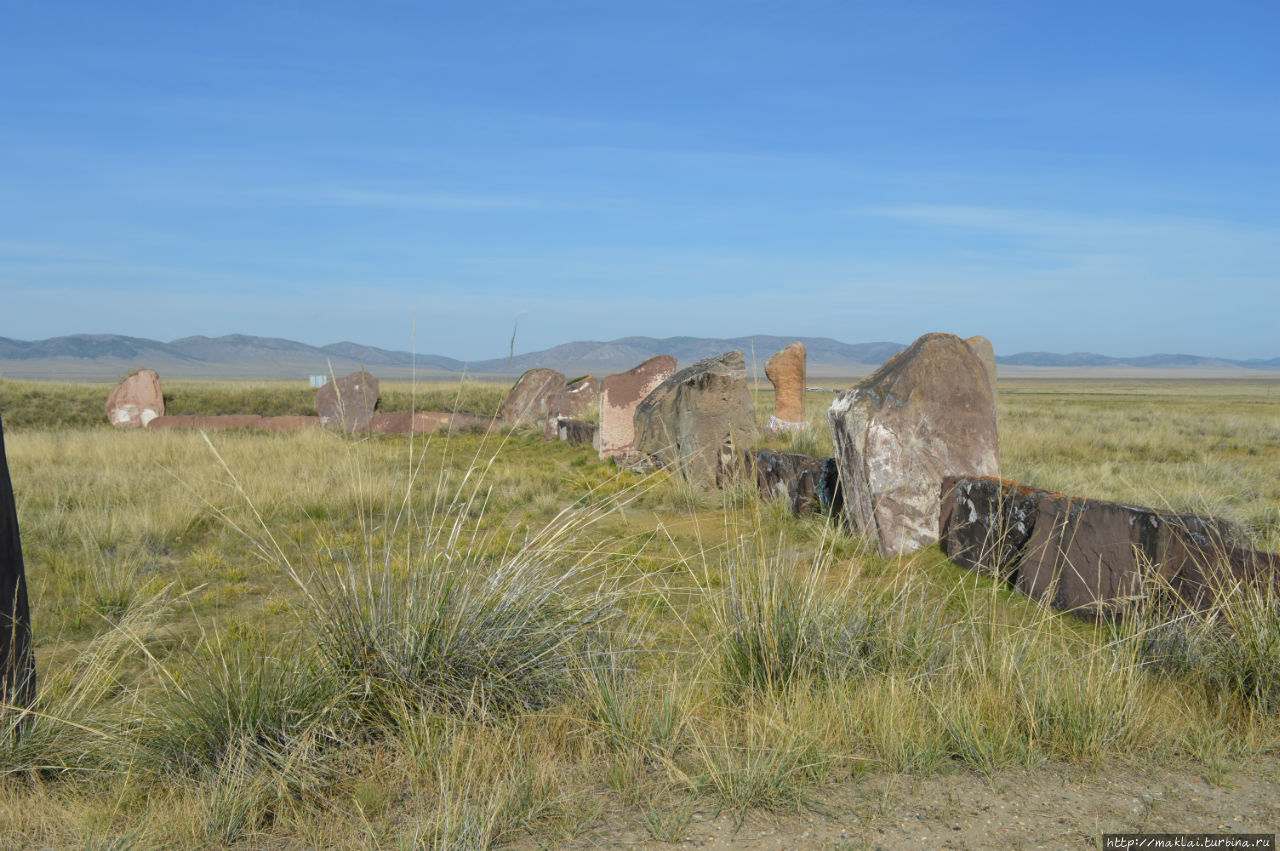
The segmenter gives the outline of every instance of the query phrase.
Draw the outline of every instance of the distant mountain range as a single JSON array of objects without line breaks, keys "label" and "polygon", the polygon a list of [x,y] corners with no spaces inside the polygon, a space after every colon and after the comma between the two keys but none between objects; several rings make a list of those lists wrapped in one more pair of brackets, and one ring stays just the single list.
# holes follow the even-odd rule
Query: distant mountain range
[{"label": "distant mountain range", "polygon": [[[551,367],[573,376],[590,373],[603,375],[624,370],[658,354],[671,354],[682,365],[732,349],[741,349],[758,372],[771,355],[796,339],[807,345],[809,373],[815,376],[855,376],[867,373],[906,346],[897,342],[845,343],[828,338],[788,337],[759,335],[725,339],[684,337],[628,337],[606,342],[582,341],[563,344],[542,351],[469,362],[434,354],[417,354],[346,342],[317,347],[285,339],[235,335],[212,338],[197,335],[166,342],[116,335],[73,335],[37,341],[23,341],[0,337],[0,378],[109,380],[141,367],[153,368],[168,378],[292,378],[315,374],[345,374],[365,366],[380,377],[392,379],[412,377],[441,378],[470,374],[479,377],[512,376],[534,367]],[[1129,358],[1116,358],[1093,353],[1026,352],[997,358],[997,362],[1016,374],[1054,373],[1063,370],[1115,372],[1124,370],[1247,374],[1259,371],[1280,371],[1280,359],[1235,360],[1179,354],[1160,354]]]}]

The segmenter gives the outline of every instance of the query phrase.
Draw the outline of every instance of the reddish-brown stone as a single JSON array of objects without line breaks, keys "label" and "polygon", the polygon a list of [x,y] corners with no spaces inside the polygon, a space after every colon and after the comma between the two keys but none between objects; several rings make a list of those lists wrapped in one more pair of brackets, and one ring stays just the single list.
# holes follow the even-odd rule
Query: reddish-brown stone
[{"label": "reddish-brown stone", "polygon": [[802,430],[808,427],[805,408],[807,351],[803,343],[797,341],[787,346],[769,359],[765,367],[765,373],[775,389],[775,404],[769,425],[770,431],[785,431]]},{"label": "reddish-brown stone", "polygon": [[445,429],[462,430],[471,429],[490,430],[497,422],[491,418],[461,413],[439,412],[378,412],[373,415],[366,430],[371,433],[379,434],[432,433]]},{"label": "reddish-brown stone", "polygon": [[626,372],[607,376],[602,383],[600,407],[599,450],[600,458],[626,458],[634,451],[634,415],[638,404],[676,371],[677,362],[672,356],[660,355],[646,361]]},{"label": "reddish-brown stone", "polygon": [[270,431],[294,431],[320,427],[321,421],[319,416],[287,415],[283,416],[263,417],[255,427]]},{"label": "reddish-brown stone", "polygon": [[322,425],[337,427],[352,433],[365,429],[373,415],[379,399],[379,381],[366,371],[359,371],[330,382],[317,389],[315,403]]},{"label": "reddish-brown stone", "polygon": [[108,397],[106,404],[106,413],[110,422],[119,428],[136,428],[147,427],[152,420],[164,415],[164,399],[158,375],[154,370],[140,370],[113,388]]},{"label": "reddish-brown stone", "polygon": [[598,412],[600,403],[600,380],[593,376],[588,375],[568,385],[561,390],[546,397],[546,423],[543,435],[549,439],[558,439],[557,430],[557,418],[580,420]]},{"label": "reddish-brown stone", "polygon": [[956,564],[1012,581],[1023,592],[1064,611],[1091,618],[1119,615],[1129,603],[1148,600],[1152,580],[1183,609],[1204,609],[1218,594],[1238,583],[1263,586],[1280,582],[1280,556],[1253,550],[1239,526],[1224,519],[1072,497],[993,478],[956,478],[943,482],[941,522],[944,550]]},{"label": "reddish-brown stone", "polygon": [[838,396],[828,413],[840,472],[846,519],[854,531],[877,544],[883,556],[906,554],[939,540],[940,487],[945,476],[995,476],[999,471],[996,411],[987,375],[980,359],[964,341],[951,334],[927,334],[856,386]]},{"label": "reddish-brown stone", "polygon": [[547,397],[562,390],[565,382],[565,375],[552,369],[536,368],[527,371],[520,377],[500,407],[499,413],[505,425],[513,427],[526,423],[542,422],[545,418],[547,413],[546,401]]}]

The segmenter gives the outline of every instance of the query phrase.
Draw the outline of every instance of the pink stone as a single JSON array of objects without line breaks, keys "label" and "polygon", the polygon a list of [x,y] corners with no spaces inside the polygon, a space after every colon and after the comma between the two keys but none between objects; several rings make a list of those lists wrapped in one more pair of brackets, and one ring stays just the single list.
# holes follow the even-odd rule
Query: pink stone
[{"label": "pink stone", "polygon": [[669,355],[660,355],[649,359],[629,371],[608,376],[602,382],[600,411],[599,444],[600,458],[625,457],[634,450],[634,418],[636,406],[676,371],[677,361]]},{"label": "pink stone", "polygon": [[154,419],[164,415],[164,399],[158,375],[154,370],[140,370],[112,389],[106,403],[106,413],[112,425],[122,428],[136,428],[145,427]]}]

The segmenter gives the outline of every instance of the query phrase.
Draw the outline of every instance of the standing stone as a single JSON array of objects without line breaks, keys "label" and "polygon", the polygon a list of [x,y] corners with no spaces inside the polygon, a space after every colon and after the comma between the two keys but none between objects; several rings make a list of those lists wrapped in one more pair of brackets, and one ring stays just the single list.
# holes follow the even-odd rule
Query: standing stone
[{"label": "standing stone", "polygon": [[135,428],[146,427],[153,419],[164,415],[164,399],[158,375],[154,370],[140,370],[112,389],[106,403],[106,413],[112,425],[122,428]]},{"label": "standing stone", "polygon": [[2,421],[0,423],[0,701],[17,706],[27,707],[34,698],[36,683],[34,658],[30,648],[30,617],[15,498],[5,452]]},{"label": "standing stone", "polygon": [[909,553],[939,540],[940,490],[945,476],[998,476],[999,466],[995,404],[983,362],[964,341],[953,335],[936,333],[923,336],[853,388],[839,395],[828,412],[845,501],[846,521],[855,532],[877,543],[881,554],[889,556]]},{"label": "standing stone", "polygon": [[765,367],[765,373],[775,389],[775,407],[769,422],[769,429],[774,432],[804,430],[808,427],[805,409],[807,347],[799,341],[787,346],[769,359]]},{"label": "standing stone", "polygon": [[627,458],[634,452],[634,414],[640,402],[676,372],[677,361],[669,355],[657,355],[626,372],[608,376],[603,380],[600,401],[599,458]]},{"label": "standing stone", "polygon": [[500,407],[500,415],[505,425],[513,427],[526,423],[541,421],[546,417],[546,400],[548,396],[561,390],[565,383],[565,375],[552,369],[536,368],[527,371],[520,377]]},{"label": "standing stone", "polygon": [[973,336],[964,341],[979,358],[986,371],[993,399],[998,399],[996,386],[997,374],[997,369],[993,347],[990,341],[982,336]]},{"label": "standing stone", "polygon": [[323,426],[336,426],[350,433],[365,430],[372,417],[379,399],[379,382],[374,376],[362,370],[330,382],[317,389],[315,399],[316,408]]},{"label": "standing stone", "polygon": [[743,354],[739,349],[694,363],[670,377],[637,405],[634,419],[636,452],[652,457],[662,465],[675,468],[689,481],[714,485],[719,470],[730,463],[734,452],[752,445],[758,434]]},{"label": "standing stone", "polygon": [[550,440],[558,439],[557,418],[580,420],[599,410],[601,381],[595,377],[588,375],[568,385],[559,391],[548,396],[546,400],[546,424],[543,435]]}]

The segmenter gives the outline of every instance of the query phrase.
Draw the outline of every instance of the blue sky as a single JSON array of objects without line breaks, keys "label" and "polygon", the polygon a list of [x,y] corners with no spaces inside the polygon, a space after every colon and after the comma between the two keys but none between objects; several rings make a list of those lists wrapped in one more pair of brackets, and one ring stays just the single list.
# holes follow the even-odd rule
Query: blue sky
[{"label": "blue sky", "polygon": [[85,3],[0,1],[0,335],[27,340],[88,331],[160,338],[247,333],[322,344],[341,340],[469,358],[503,355],[517,319],[516,351],[631,335],[733,336],[756,333],[905,342],[934,329],[990,336],[998,352],[1092,350],[1114,355],[1180,352],[1243,358],[1280,355],[1280,3],[641,2]]}]

